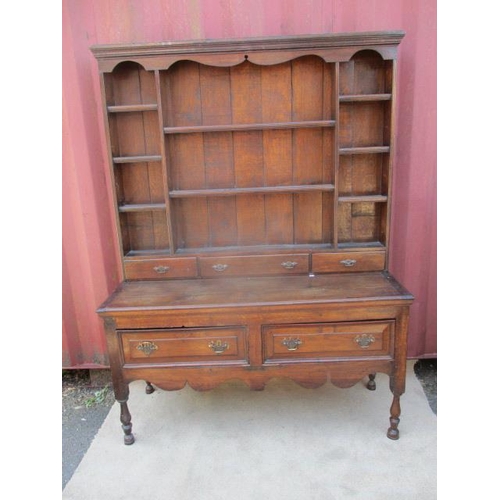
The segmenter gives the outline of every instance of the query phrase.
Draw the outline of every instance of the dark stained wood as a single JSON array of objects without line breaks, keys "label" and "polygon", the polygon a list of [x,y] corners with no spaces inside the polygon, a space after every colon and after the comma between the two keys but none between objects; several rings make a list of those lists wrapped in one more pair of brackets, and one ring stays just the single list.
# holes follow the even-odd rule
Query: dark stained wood
[{"label": "dark stained wood", "polygon": [[129,382],[139,379],[146,380],[146,393],[153,392],[153,384],[167,390],[182,389],[187,384],[197,390],[209,390],[230,379],[240,379],[253,390],[261,390],[273,377],[288,377],[304,387],[315,388],[329,381],[340,387],[350,387],[365,377],[368,389],[375,389],[375,373],[387,373],[394,399],[390,411],[389,439],[399,438],[400,397],[404,393],[409,306],[414,298],[387,271],[393,154],[396,134],[393,123],[396,112],[395,60],[402,31],[101,46],[92,47],[101,72],[102,100],[117,221],[116,232],[122,253],[124,281],[97,310],[105,323],[115,395],[120,407],[125,444],[133,444],[131,417],[127,404]]}]

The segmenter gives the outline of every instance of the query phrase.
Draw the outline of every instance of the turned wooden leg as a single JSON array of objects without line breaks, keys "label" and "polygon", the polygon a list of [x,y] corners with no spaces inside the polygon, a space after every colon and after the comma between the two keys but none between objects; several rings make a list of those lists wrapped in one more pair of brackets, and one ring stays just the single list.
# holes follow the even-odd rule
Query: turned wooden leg
[{"label": "turned wooden leg", "polygon": [[369,374],[369,380],[367,384],[367,389],[370,390],[374,390],[376,389],[376,385],[375,378],[376,374]]},{"label": "turned wooden leg", "polygon": [[146,394],[152,394],[155,390],[151,383],[148,381],[146,381],[146,388],[145,390]]},{"label": "turned wooden leg", "polygon": [[125,445],[130,445],[134,443],[135,439],[132,433],[131,416],[127,404],[127,400],[123,401],[118,401],[121,407],[120,420],[122,424],[122,428],[124,432],[124,441]]},{"label": "turned wooden leg", "polygon": [[390,410],[390,427],[387,432],[387,437],[390,439],[395,440],[399,439],[399,434],[398,425],[400,421],[399,417],[401,413],[400,404],[400,396],[395,394],[393,400]]}]

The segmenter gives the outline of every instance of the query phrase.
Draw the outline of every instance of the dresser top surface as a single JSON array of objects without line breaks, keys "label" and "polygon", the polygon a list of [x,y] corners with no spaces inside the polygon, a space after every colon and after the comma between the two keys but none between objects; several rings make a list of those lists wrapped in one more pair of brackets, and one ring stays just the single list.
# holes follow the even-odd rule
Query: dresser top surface
[{"label": "dresser top surface", "polygon": [[310,304],[317,303],[341,303],[391,300],[413,301],[412,295],[406,290],[387,272],[370,272],[368,273],[338,274],[315,276],[303,276],[195,279],[164,281],[135,281],[123,282],[117,289],[98,309],[98,313],[105,315],[116,312],[123,312],[137,310],[159,310],[212,308]]}]

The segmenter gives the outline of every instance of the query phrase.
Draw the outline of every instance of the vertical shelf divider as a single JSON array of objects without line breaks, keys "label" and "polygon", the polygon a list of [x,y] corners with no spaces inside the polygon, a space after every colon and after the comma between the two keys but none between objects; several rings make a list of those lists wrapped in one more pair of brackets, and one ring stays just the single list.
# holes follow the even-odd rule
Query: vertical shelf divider
[{"label": "vertical shelf divider", "polygon": [[106,77],[104,72],[100,72],[101,107],[102,106],[107,149],[108,163],[108,173],[112,190],[113,210],[117,223],[113,224],[117,243],[118,257],[117,261],[120,263],[121,280],[125,276],[124,265],[123,267],[124,244],[120,221],[120,216],[118,208],[118,198],[115,180],[115,165],[113,157],[111,131],[109,122],[110,118],[107,108],[107,102],[108,98],[107,91],[109,88],[106,84]]},{"label": "vertical shelf divider", "polygon": [[339,196],[339,146],[340,107],[339,103],[340,85],[339,80],[340,64],[336,61],[334,68],[333,83],[334,119],[335,119],[333,152],[334,172],[334,190],[333,223],[333,247],[335,251],[338,250],[338,232],[339,204],[338,200]]},{"label": "vertical shelf divider", "polygon": [[163,111],[163,107],[161,91],[160,73],[158,69],[154,71],[155,77],[156,94],[158,109],[158,119],[160,134],[160,150],[162,159],[161,160],[163,179],[165,206],[170,255],[175,254],[175,244],[173,228],[171,205],[168,173],[167,152],[165,142]]},{"label": "vertical shelf divider", "polygon": [[[389,148],[387,166],[388,171],[387,192],[388,199],[386,206],[385,237],[384,243],[386,250],[386,260],[385,265],[388,269],[390,249],[388,243],[390,241],[391,213],[392,187],[392,180],[393,160],[395,152],[396,122],[396,111],[397,87],[396,83],[397,77],[397,66],[396,59],[393,58],[391,70],[389,73],[390,77],[392,99],[390,106],[390,121],[389,126],[390,130],[389,143]],[[387,77],[387,69],[386,71],[386,79]]]}]

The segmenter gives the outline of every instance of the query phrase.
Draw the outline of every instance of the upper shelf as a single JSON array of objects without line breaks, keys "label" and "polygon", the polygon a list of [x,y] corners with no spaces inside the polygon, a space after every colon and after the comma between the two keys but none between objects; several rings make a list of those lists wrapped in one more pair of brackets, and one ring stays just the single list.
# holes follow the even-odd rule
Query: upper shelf
[{"label": "upper shelf", "polygon": [[189,126],[165,127],[164,130],[165,134],[195,133],[214,132],[244,131],[261,130],[286,129],[308,128],[335,127],[335,120],[316,120],[314,121],[296,121],[273,123],[260,123],[238,124],[205,125],[199,126]]},{"label": "upper shelf", "polygon": [[299,185],[277,186],[238,187],[230,188],[209,189],[173,190],[169,192],[170,198],[184,198],[210,196],[231,196],[243,194],[269,194],[292,193],[321,192],[330,192],[334,190],[334,184],[315,184],[313,185]]},{"label": "upper shelf", "polygon": [[111,113],[130,112],[156,111],[158,110],[158,104],[132,104],[130,105],[113,105],[107,106],[107,111]]},{"label": "upper shelf", "polygon": [[154,162],[158,162],[162,160],[162,155],[141,155],[139,156],[127,156],[113,157],[113,163],[139,163]]},{"label": "upper shelf", "polygon": [[339,96],[339,102],[362,102],[383,101],[387,101],[392,99],[392,93],[376,93],[374,94],[364,94],[342,95]]},{"label": "upper shelf", "polygon": [[390,146],[365,146],[363,147],[353,147],[339,148],[339,155],[363,154],[390,153]]}]

